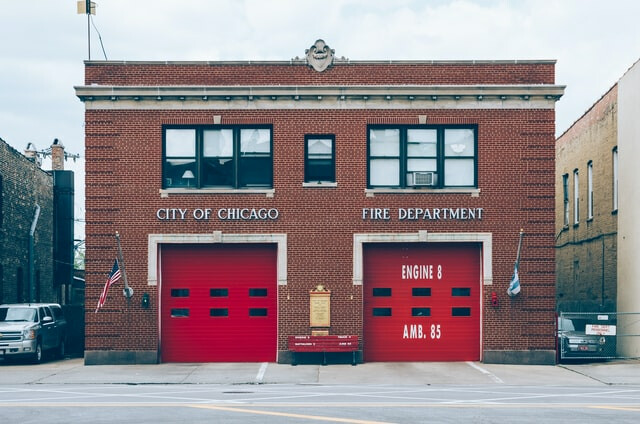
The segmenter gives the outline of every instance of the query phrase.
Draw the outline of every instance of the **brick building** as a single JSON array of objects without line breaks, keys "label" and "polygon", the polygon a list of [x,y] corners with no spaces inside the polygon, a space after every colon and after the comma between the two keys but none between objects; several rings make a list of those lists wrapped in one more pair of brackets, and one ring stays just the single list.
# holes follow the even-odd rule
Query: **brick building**
[{"label": "brick building", "polygon": [[39,164],[17,151],[0,138],[0,303],[35,301],[59,301],[54,282],[54,203],[54,180],[52,174],[42,170]]},{"label": "brick building", "polygon": [[617,356],[640,357],[640,339],[634,335],[640,334],[640,324],[636,316],[640,311],[640,285],[637,278],[640,266],[637,257],[640,241],[637,224],[640,218],[639,197],[640,187],[637,176],[638,141],[640,133],[638,94],[640,90],[640,62],[636,62],[609,91],[605,94],[557,140],[557,169],[556,206],[558,307],[560,311],[617,312]]},{"label": "brick building", "polygon": [[[359,361],[482,360],[486,362],[555,363],[554,192],[555,104],[565,89],[555,84],[555,61],[357,61],[334,58],[334,52],[319,39],[300,60],[259,62],[146,62],[86,61],[85,80],[75,91],[86,107],[86,363],[213,361],[290,361],[287,337],[315,332],[359,336]],[[102,309],[93,311],[118,252],[114,235],[119,232],[128,285],[134,290],[130,299],[113,287]],[[510,299],[506,293],[515,264],[520,229],[525,230],[519,269],[522,293]],[[330,301],[312,305],[311,292],[323,293]]]},{"label": "brick building", "polygon": [[614,187],[614,161],[617,156],[617,105],[618,85],[616,84],[558,139],[556,145],[556,217],[557,305],[560,312],[583,312],[616,311],[617,284],[617,191]]}]

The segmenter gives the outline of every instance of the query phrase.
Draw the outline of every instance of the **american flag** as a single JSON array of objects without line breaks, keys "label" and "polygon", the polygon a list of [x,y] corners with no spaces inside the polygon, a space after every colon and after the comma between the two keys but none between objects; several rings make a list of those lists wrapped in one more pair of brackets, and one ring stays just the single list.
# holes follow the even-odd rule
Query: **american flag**
[{"label": "american flag", "polygon": [[103,306],[105,302],[107,294],[109,288],[114,284],[121,278],[121,274],[117,260],[115,260],[113,267],[110,273],[100,297],[96,308],[95,313],[97,313],[99,308]]}]

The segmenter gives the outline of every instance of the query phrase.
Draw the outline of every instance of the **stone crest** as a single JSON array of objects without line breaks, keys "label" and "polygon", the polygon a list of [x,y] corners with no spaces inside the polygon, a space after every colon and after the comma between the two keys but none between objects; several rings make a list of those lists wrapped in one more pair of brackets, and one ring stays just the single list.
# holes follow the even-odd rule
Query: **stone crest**
[{"label": "stone crest", "polygon": [[334,56],[335,51],[328,46],[322,39],[318,39],[310,48],[305,50],[306,57],[308,65],[314,68],[316,71],[321,72],[325,70],[333,64]]}]

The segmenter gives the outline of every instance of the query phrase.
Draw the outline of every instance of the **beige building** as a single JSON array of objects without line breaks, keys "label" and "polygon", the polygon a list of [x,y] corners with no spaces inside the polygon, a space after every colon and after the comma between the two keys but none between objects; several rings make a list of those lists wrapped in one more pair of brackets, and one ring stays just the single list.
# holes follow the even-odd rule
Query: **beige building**
[{"label": "beige building", "polygon": [[614,157],[617,153],[618,84],[616,84],[558,139],[556,145],[556,251],[557,307],[560,312],[595,312],[616,310],[617,283],[616,270],[618,209],[616,203],[614,185]]},{"label": "beige building", "polygon": [[[640,221],[640,184],[636,159],[640,157],[640,73],[639,61],[626,74],[556,141],[556,258],[557,308],[559,312],[611,312],[640,313],[640,262],[637,255],[640,250],[640,232],[636,223]],[[640,337],[618,337],[618,356],[640,357]],[[629,315],[620,314],[618,318],[618,331],[627,334],[640,334],[640,320]]]}]

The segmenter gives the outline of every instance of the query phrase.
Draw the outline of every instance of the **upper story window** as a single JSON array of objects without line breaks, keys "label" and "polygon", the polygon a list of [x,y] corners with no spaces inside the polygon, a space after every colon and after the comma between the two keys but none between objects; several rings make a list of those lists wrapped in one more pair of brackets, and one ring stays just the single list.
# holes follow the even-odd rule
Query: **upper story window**
[{"label": "upper story window", "polygon": [[164,127],[163,181],[163,188],[222,188],[273,187],[272,129],[268,127],[217,127]]},{"label": "upper story window", "polygon": [[430,187],[434,188],[455,187],[477,187],[477,156],[476,127],[466,127],[423,126],[419,127],[393,127],[371,126],[368,132],[368,188],[383,187],[403,188],[412,187]]},{"label": "upper story window", "polygon": [[563,223],[564,227],[568,227],[570,218],[569,205],[569,175],[564,173],[563,177]]},{"label": "upper story window", "polygon": [[305,135],[305,182],[335,182],[335,136],[331,135]]},{"label": "upper story window", "polygon": [[574,225],[579,225],[579,172],[576,168],[573,173],[574,195],[573,204],[574,202],[574,217],[573,221]]},{"label": "upper story window", "polygon": [[589,161],[587,165],[587,220],[593,219],[594,215],[593,192],[593,162]]},{"label": "upper story window", "polygon": [[613,184],[612,190],[613,192],[613,211],[618,211],[618,153],[617,146],[612,150]]}]

